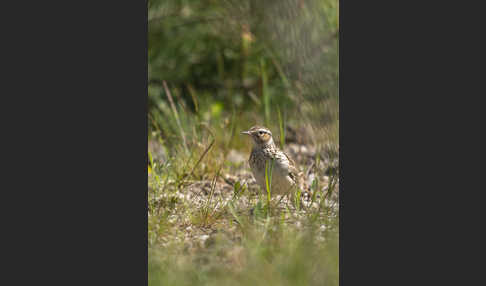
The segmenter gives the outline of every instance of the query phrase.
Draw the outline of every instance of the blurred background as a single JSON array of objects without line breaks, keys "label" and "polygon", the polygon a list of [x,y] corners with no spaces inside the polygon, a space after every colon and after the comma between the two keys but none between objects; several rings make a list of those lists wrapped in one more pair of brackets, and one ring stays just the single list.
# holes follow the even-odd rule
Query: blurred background
[{"label": "blurred background", "polygon": [[[329,208],[324,214],[332,188],[336,188],[339,150],[339,107],[338,0],[148,0],[148,53],[149,251],[149,284],[156,285],[256,285],[338,285],[337,214]],[[241,213],[265,201],[253,197],[251,190],[251,176],[246,162],[251,148],[250,139],[238,134],[254,125],[262,125],[271,129],[277,144],[292,156],[307,175],[312,195],[319,203],[319,209],[305,213],[299,223],[288,223],[284,220],[270,220],[292,214],[264,212],[261,218],[271,221],[263,228],[254,219],[242,224]],[[315,248],[309,248],[316,232],[325,233],[322,239],[330,242]],[[211,233],[232,230],[234,220],[239,221],[237,229],[226,236],[214,238]],[[197,205],[195,196],[188,199],[187,194],[192,191],[212,195],[201,199],[202,203]],[[273,268],[268,265],[278,257],[291,260]],[[311,231],[300,237],[301,226],[309,224]],[[278,229],[273,236],[268,228],[272,225]],[[266,238],[255,245],[259,233]],[[211,202],[219,195],[222,203]],[[200,244],[201,236],[206,243]],[[217,270],[226,269],[222,274]]]},{"label": "blurred background", "polygon": [[[196,123],[204,122],[216,130],[228,129],[231,118],[238,118],[234,126],[238,130],[245,130],[257,123],[268,127],[273,130],[279,130],[279,115],[288,130],[304,129],[301,140],[313,140],[312,144],[329,140],[337,142],[338,119],[338,0],[207,0],[203,1],[179,0],[149,0],[148,64],[149,74],[149,139],[160,137],[167,148],[182,142],[180,127],[185,133],[187,144],[193,139],[199,142],[198,132],[205,129]],[[180,128],[177,122],[163,86],[165,80],[179,114]],[[295,141],[300,138],[288,138]]]}]

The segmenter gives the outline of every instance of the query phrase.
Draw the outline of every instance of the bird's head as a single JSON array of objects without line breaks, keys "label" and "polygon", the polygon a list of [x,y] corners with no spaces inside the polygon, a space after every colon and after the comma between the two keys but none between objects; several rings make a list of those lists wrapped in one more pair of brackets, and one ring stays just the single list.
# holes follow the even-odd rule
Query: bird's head
[{"label": "bird's head", "polygon": [[247,131],[242,131],[241,134],[245,134],[250,136],[253,140],[255,145],[262,146],[272,144],[273,144],[272,134],[270,130],[267,128],[260,126],[253,126]]}]

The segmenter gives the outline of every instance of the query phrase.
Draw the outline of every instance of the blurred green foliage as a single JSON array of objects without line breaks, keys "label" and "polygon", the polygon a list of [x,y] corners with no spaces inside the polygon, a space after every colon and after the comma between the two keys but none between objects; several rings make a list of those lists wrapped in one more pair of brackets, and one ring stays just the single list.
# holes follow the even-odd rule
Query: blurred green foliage
[{"label": "blurred green foliage", "polygon": [[[322,113],[327,108],[319,105],[333,97],[337,101],[338,67],[337,45],[338,33],[338,0],[197,0],[149,0],[148,58],[149,78],[149,126],[150,134],[160,134],[166,141],[179,132],[163,86],[163,81],[167,82],[178,111],[185,114],[180,115],[183,127],[188,133],[195,124],[233,112],[250,111],[263,116],[266,125],[276,119],[275,106],[281,107],[283,115],[295,111],[307,114],[316,113],[316,120],[329,119],[329,113]],[[316,110],[306,111],[295,109],[304,101],[312,103]],[[337,118],[337,110],[331,117]]]},{"label": "blurred green foliage", "polygon": [[[339,274],[338,270],[339,256],[339,249],[338,240],[335,232],[326,233],[326,243],[315,243],[312,231],[296,231],[280,225],[274,230],[267,230],[265,237],[261,238],[264,230],[256,229],[250,234],[244,234],[242,241],[242,246],[233,246],[222,236],[215,238],[215,242],[207,246],[205,251],[196,255],[191,255],[177,249],[182,247],[175,244],[170,250],[163,252],[156,249],[149,249],[149,285],[209,285],[274,286],[327,285],[331,286],[339,285]],[[200,267],[194,268],[195,262],[199,262]],[[220,261],[228,260],[225,264]]]}]

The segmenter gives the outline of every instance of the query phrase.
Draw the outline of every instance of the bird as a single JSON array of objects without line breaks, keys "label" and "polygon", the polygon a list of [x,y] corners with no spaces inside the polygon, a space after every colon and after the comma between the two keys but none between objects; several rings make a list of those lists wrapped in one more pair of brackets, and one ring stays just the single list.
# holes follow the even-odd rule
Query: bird
[{"label": "bird", "polygon": [[253,147],[248,161],[253,175],[257,183],[265,194],[267,191],[265,176],[265,169],[267,164],[267,178],[271,178],[270,187],[270,193],[273,194],[285,195],[290,193],[293,197],[293,187],[302,189],[303,178],[302,180],[303,173],[298,170],[295,163],[286,153],[282,151],[275,145],[271,131],[265,127],[256,125],[246,131],[242,131],[241,134],[248,135],[253,139]]}]

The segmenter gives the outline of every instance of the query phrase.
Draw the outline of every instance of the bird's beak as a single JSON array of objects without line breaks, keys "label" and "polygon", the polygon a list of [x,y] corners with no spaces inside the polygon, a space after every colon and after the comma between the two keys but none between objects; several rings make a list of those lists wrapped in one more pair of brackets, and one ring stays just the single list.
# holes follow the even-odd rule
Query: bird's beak
[{"label": "bird's beak", "polygon": [[248,131],[243,131],[239,133],[242,134],[250,135],[250,132]]}]

